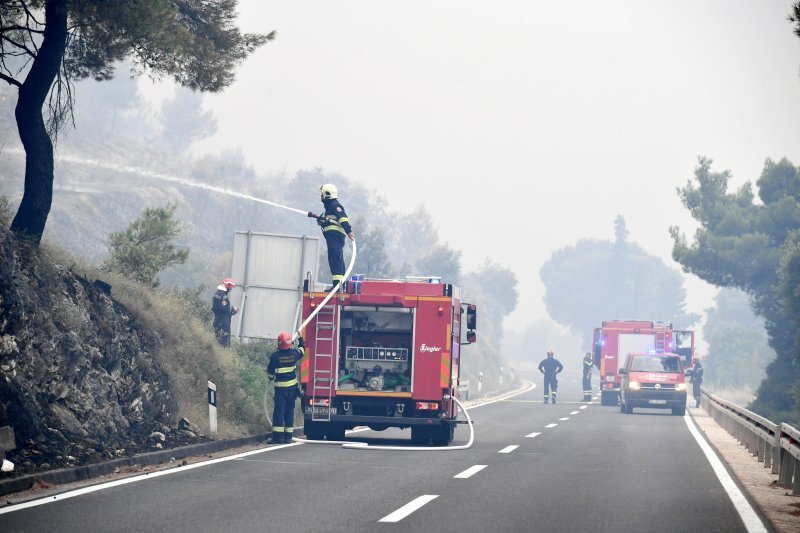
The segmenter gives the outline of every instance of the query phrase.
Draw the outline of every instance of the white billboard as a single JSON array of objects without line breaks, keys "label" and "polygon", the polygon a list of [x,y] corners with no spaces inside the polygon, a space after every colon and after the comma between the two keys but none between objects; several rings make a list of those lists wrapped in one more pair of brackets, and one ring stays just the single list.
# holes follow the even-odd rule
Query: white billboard
[{"label": "white billboard", "polygon": [[313,283],[318,267],[320,242],[318,237],[284,235],[246,231],[236,231],[234,241],[231,276],[238,285],[231,297],[233,304],[240,307],[239,313],[233,316],[231,327],[232,336],[242,339],[264,338],[275,339],[281,331],[292,332],[299,323],[304,280],[310,278]]}]

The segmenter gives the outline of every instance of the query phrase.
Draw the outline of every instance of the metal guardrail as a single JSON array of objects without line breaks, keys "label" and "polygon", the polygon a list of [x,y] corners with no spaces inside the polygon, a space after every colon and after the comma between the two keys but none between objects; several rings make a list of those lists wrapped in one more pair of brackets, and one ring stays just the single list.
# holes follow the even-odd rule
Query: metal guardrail
[{"label": "metal guardrail", "polygon": [[759,462],[763,462],[765,468],[771,468],[771,472],[778,475],[778,481],[785,486],[792,485],[792,495],[800,495],[800,431],[785,423],[777,424],[746,409],[703,390],[704,408],[717,423],[744,445],[749,452],[756,456]]}]

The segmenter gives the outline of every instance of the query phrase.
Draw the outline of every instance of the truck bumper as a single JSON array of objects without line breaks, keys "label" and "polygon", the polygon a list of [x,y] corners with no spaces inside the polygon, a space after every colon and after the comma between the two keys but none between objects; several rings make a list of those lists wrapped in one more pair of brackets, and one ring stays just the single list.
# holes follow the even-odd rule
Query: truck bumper
[{"label": "truck bumper", "polygon": [[[368,426],[381,426],[401,428],[420,426],[433,427],[437,427],[456,424],[456,420],[441,418],[426,418],[410,417],[388,416],[371,416],[349,415],[330,415],[330,422],[339,424],[343,424],[349,427],[354,427],[359,425]],[[303,418],[307,421],[312,421],[312,414],[306,413]]]}]

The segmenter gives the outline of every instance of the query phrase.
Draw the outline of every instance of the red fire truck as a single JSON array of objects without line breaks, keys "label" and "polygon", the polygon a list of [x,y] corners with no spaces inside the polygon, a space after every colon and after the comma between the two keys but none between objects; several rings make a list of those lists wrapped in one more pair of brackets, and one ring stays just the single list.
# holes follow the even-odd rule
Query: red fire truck
[{"label": "red fire truck", "polygon": [[602,327],[594,329],[594,346],[593,355],[594,363],[600,371],[601,405],[618,405],[621,377],[618,371],[624,363],[628,353],[637,352],[671,352],[681,356],[685,367],[691,366],[694,353],[694,332],[687,330],[673,330],[672,323],[636,320],[611,320],[602,322]]},{"label": "red fire truck", "polygon": [[[300,364],[300,378],[305,394],[302,403],[306,436],[310,439],[342,440],[346,429],[364,425],[378,431],[391,427],[410,428],[413,443],[445,445],[452,442],[458,411],[453,398],[457,398],[460,363],[460,346],[475,341],[476,306],[462,303],[460,289],[450,284],[441,284],[437,278],[403,281],[366,279],[346,282],[343,292],[332,297],[308,324],[305,331],[306,353]],[[303,318],[309,317],[326,296],[324,292],[310,292],[306,286],[303,299]]]}]

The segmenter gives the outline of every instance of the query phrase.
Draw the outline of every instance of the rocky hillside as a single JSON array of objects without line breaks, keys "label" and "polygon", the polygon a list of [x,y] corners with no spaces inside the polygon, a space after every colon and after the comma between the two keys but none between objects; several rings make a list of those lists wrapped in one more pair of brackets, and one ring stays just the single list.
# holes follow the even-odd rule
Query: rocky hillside
[{"label": "rocky hillside", "polygon": [[15,475],[127,455],[203,438],[186,429],[176,429],[177,402],[167,375],[160,367],[156,357],[162,344],[159,336],[141,325],[133,315],[113,297],[113,288],[103,281],[84,278],[72,268],[56,265],[46,255],[19,242],[3,228],[0,232],[0,427],[9,426],[14,430],[17,449],[6,453],[7,458],[16,464]]}]

